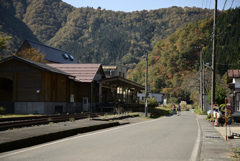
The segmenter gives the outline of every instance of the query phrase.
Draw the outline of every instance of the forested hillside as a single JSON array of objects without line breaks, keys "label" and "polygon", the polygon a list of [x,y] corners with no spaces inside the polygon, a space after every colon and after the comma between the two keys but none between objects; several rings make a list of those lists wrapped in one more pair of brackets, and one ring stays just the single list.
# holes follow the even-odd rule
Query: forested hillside
[{"label": "forested hillside", "polygon": [[[160,92],[165,93],[167,98],[174,97],[180,100],[189,100],[191,93],[192,100],[194,97],[194,93],[199,93],[199,76],[198,67],[200,54],[200,50],[195,48],[195,46],[202,46],[203,56],[204,56],[203,60],[206,62],[211,62],[212,52],[212,41],[211,36],[213,29],[213,19],[206,18],[206,19],[198,21],[197,20],[192,23],[186,25],[168,37],[157,42],[149,56],[149,82],[151,85],[151,92]],[[224,83],[221,78],[227,71],[227,69],[239,69],[240,65],[239,63],[240,57],[240,18],[240,8],[226,11],[218,17],[217,30],[217,43],[216,64],[216,68],[217,78],[216,76],[217,85]],[[134,70],[129,70],[128,74],[128,78],[141,84],[144,84],[145,80],[146,59],[142,59],[141,61]],[[207,93],[210,89],[211,79],[211,70],[206,67],[206,75],[205,86]]]},{"label": "forested hillside", "polygon": [[161,8],[157,10],[128,12],[116,12],[109,10],[102,9],[101,7],[94,9],[90,7],[75,8],[59,0],[0,0],[0,37],[12,36],[12,40],[7,42],[4,56],[14,53],[25,39],[31,39],[58,48],[72,52],[77,60],[82,63],[94,63],[99,62],[103,64],[112,64],[121,63],[132,68],[138,63],[142,55],[151,51],[156,42],[165,38],[188,23],[211,16],[213,12],[212,10],[196,8],[180,7]]}]

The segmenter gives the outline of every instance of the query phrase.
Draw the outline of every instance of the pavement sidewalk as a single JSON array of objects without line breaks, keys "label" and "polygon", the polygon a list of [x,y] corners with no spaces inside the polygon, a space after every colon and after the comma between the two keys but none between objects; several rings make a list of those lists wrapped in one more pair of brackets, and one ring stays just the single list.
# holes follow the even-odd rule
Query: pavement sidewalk
[{"label": "pavement sidewalk", "polygon": [[[236,137],[236,139],[230,139],[226,141],[225,138],[225,127],[216,127],[212,126],[212,123],[204,119],[208,116],[206,115],[196,115],[197,118],[201,129],[202,131],[202,135],[201,160],[208,161],[212,160],[221,161],[225,161],[240,160],[240,158],[234,158],[235,154],[231,149],[240,148],[240,139]],[[240,132],[240,127],[231,127],[231,131],[234,132]],[[229,136],[229,131],[228,134]]]}]

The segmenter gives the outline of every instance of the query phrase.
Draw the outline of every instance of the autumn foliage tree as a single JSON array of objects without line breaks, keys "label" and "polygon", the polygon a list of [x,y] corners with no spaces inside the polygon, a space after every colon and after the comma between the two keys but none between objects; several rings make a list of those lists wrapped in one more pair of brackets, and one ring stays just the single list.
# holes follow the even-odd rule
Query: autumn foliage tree
[{"label": "autumn foliage tree", "polygon": [[[0,37],[0,52],[5,48],[7,48],[5,46],[6,40],[10,40],[12,38],[10,37],[4,37],[6,38]],[[2,55],[0,55],[0,61],[2,59]]]},{"label": "autumn foliage tree", "polygon": [[29,49],[19,51],[19,52],[15,54],[16,56],[27,59],[38,62],[42,63],[46,63],[45,56],[44,54],[40,52],[41,51],[33,48],[29,48]]}]

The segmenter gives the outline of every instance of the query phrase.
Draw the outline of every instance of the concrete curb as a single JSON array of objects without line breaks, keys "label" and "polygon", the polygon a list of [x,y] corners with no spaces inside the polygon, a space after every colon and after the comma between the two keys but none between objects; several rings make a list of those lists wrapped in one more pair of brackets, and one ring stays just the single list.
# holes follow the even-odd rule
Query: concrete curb
[{"label": "concrete curb", "polygon": [[200,141],[198,150],[197,155],[198,156],[199,156],[197,159],[198,161],[203,160],[202,155],[202,151],[203,145],[202,147],[203,143],[203,131],[199,122],[198,118],[196,116],[196,118],[198,125],[198,126],[200,130]]},{"label": "concrete curb", "polygon": [[89,132],[97,130],[102,129],[108,128],[120,125],[118,122],[109,122],[111,123],[106,123],[98,125],[89,126],[87,127],[83,127],[72,129],[65,130],[57,132],[49,133],[42,135],[31,137],[13,141],[2,143],[0,145],[0,152],[4,152],[21,148],[23,148],[39,144],[44,143],[55,140],[60,139],[71,136],[81,133]]},{"label": "concrete curb", "polygon": [[233,159],[233,154],[232,150],[228,144],[217,130],[213,127],[212,127],[210,123],[205,120],[204,116],[198,115],[196,115],[197,119],[198,119],[201,130],[202,136],[201,152],[200,159],[203,160],[218,160],[231,161],[236,159],[234,157]]}]

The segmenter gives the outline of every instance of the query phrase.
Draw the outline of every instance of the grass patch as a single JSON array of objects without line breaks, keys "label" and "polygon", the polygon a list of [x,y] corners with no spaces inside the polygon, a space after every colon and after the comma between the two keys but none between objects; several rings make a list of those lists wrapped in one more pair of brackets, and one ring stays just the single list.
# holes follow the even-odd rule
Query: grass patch
[{"label": "grass patch", "polygon": [[206,115],[207,113],[203,111],[200,110],[202,109],[198,107],[194,109],[194,112],[198,115]]},{"label": "grass patch", "polygon": [[9,114],[5,115],[1,115],[0,117],[2,118],[6,118],[19,117],[25,117],[38,116],[43,116],[43,115],[29,114],[24,114],[26,115],[22,114]]},{"label": "grass patch", "polygon": [[233,152],[235,152],[235,154],[234,158],[240,158],[240,152],[239,154],[240,148],[235,148],[237,149],[233,149]]},{"label": "grass patch", "polygon": [[157,107],[157,108],[150,110],[149,113],[151,113],[150,118],[156,118],[163,117],[164,116],[173,114],[172,110],[170,109],[172,108],[162,107]]}]

